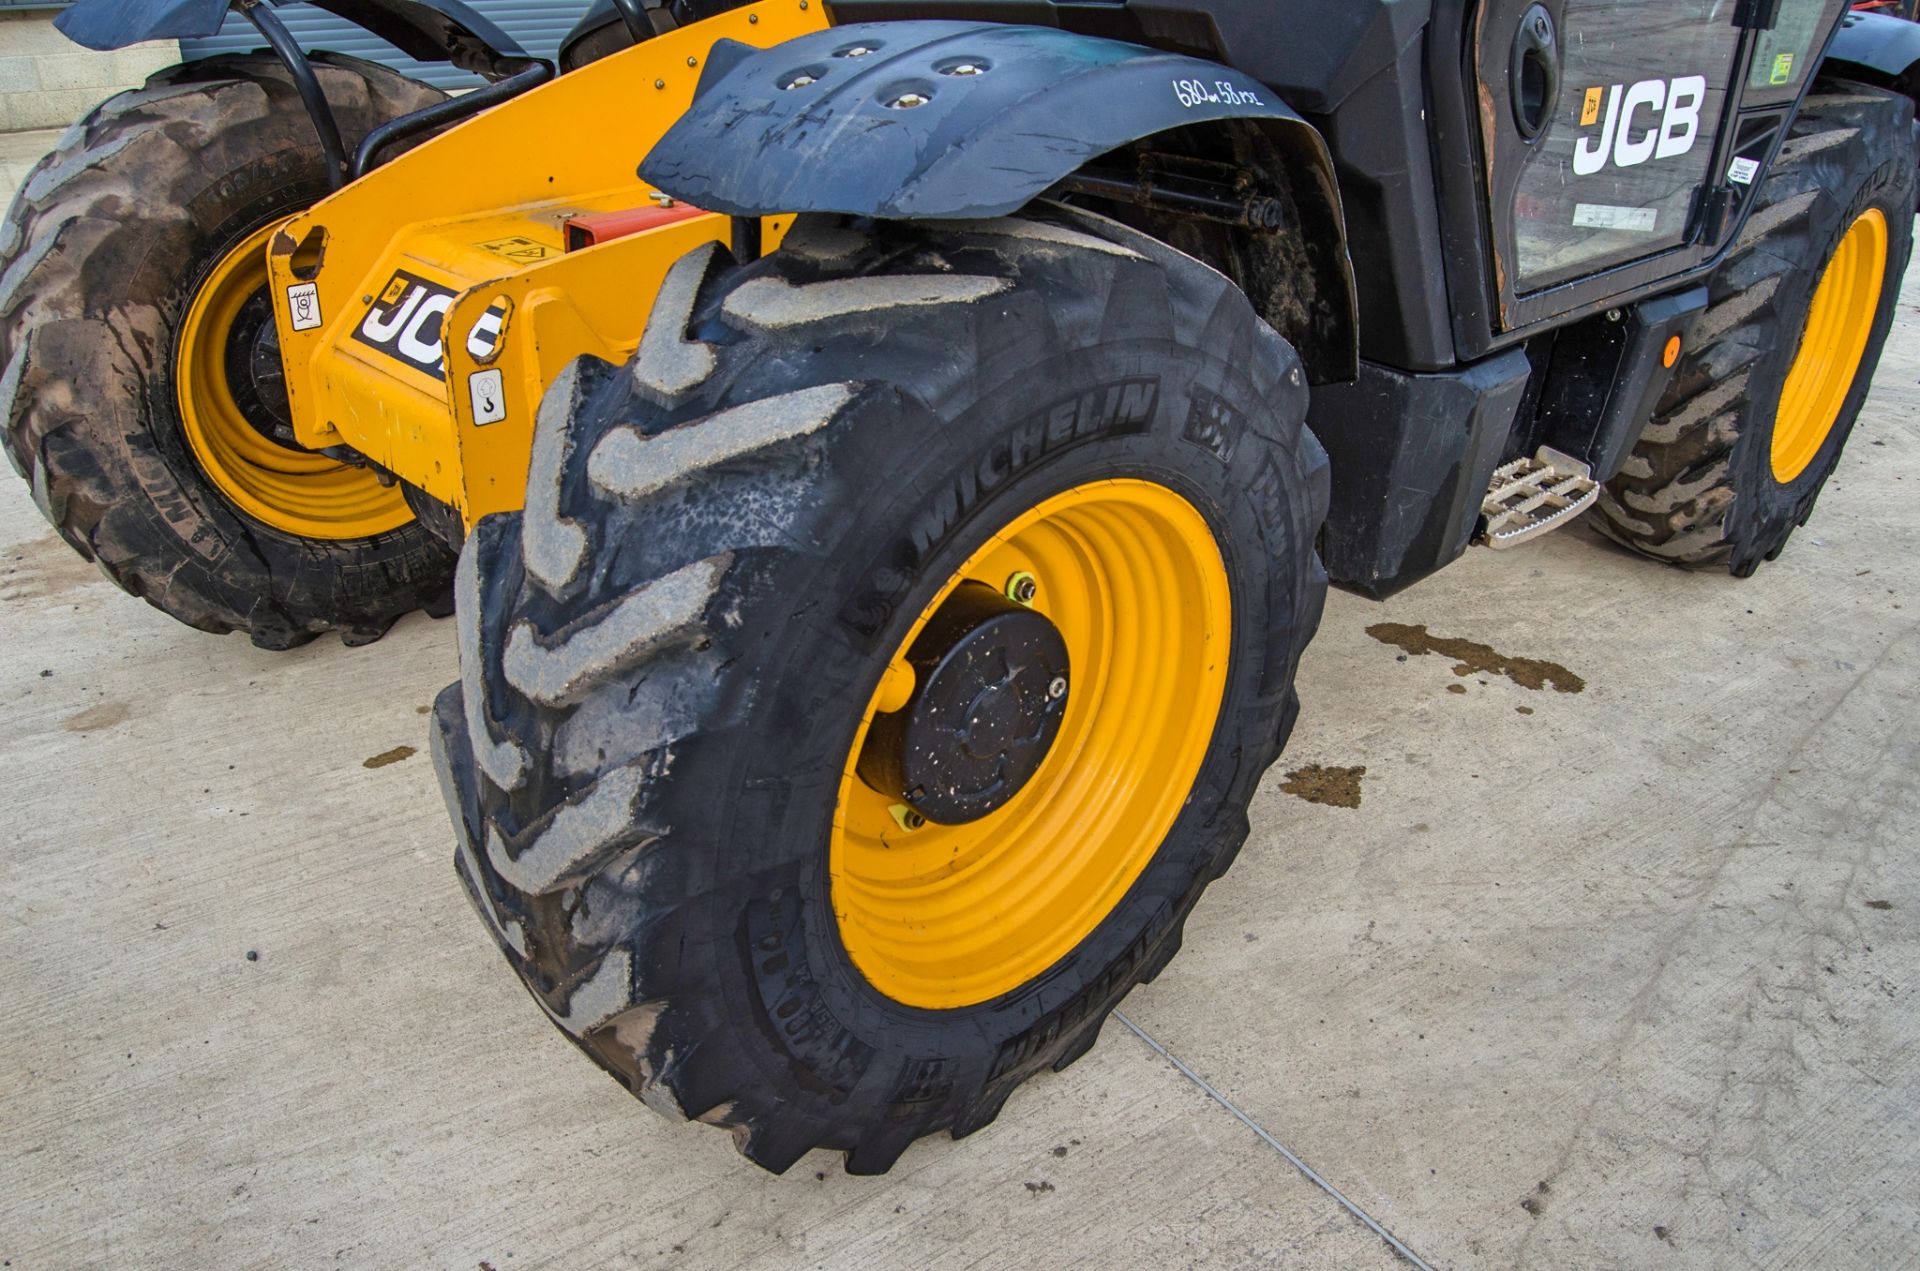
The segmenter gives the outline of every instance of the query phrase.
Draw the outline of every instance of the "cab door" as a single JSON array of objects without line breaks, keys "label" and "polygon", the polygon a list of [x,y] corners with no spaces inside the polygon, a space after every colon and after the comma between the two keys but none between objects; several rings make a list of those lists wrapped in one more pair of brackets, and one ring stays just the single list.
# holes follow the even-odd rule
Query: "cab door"
[{"label": "cab door", "polygon": [[1711,256],[1712,213],[1726,180],[1721,168],[1749,72],[1763,76],[1760,88],[1793,96],[1846,0],[1488,0],[1480,6],[1474,41],[1487,224],[1499,293],[1495,328],[1508,331],[1592,303],[1596,296],[1683,271]]}]

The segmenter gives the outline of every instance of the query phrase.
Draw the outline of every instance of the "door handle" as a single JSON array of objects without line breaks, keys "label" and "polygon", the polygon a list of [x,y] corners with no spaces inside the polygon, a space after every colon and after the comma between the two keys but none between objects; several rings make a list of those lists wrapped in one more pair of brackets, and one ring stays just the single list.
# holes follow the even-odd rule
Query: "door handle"
[{"label": "door handle", "polygon": [[1561,92],[1561,54],[1554,17],[1544,4],[1534,4],[1523,14],[1514,42],[1510,65],[1512,108],[1515,124],[1523,140],[1532,143],[1544,133],[1554,116]]}]

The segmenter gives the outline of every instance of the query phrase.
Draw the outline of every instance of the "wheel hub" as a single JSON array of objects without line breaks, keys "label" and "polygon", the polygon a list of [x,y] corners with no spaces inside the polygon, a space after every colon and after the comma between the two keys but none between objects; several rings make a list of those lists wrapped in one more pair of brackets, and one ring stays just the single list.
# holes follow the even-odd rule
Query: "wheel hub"
[{"label": "wheel hub", "polygon": [[1069,657],[1062,635],[1048,618],[985,585],[971,582],[956,588],[907,651],[916,686],[904,708],[875,718],[856,769],[869,788],[902,802],[935,824],[956,825],[979,820],[1012,800],[1040,768],[1060,730],[1068,696]]},{"label": "wheel hub", "polygon": [[214,487],[240,512],[276,530],[302,538],[334,540],[365,538],[397,529],[414,519],[399,489],[382,486],[373,473],[299,446],[293,430],[267,278],[266,249],[276,226],[270,222],[230,248],[200,282],[177,331],[174,384],[181,430],[196,462]]},{"label": "wheel hub", "polygon": [[229,389],[244,421],[266,440],[289,450],[300,450],[294,429],[286,388],[278,334],[268,290],[263,286],[244,302],[235,317],[226,342],[225,363]]}]

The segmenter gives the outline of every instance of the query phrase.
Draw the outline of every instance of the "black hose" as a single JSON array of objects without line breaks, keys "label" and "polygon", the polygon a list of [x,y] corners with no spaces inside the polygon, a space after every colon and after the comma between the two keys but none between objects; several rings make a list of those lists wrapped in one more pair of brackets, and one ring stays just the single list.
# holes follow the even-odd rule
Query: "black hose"
[{"label": "black hose", "polygon": [[379,125],[366,134],[353,155],[350,171],[352,179],[358,179],[374,167],[381,151],[412,136],[470,116],[546,82],[554,75],[551,63],[535,60],[506,79],[494,82],[457,97],[449,98]]},{"label": "black hose", "polygon": [[637,44],[649,39],[654,33],[638,0],[612,0],[633,40]]},{"label": "black hose", "polygon": [[330,187],[337,189],[346,181],[348,169],[343,145],[337,123],[308,58],[286,27],[267,5],[256,0],[240,0],[239,10],[254,25],[289,72],[317,134],[326,161]]}]

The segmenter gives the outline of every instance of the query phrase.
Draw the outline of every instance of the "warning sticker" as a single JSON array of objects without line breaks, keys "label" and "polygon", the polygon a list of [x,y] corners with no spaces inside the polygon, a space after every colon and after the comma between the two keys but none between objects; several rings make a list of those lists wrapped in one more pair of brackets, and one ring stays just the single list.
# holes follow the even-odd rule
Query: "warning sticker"
[{"label": "warning sticker", "polygon": [[1658,209],[1589,204],[1576,205],[1573,220],[1574,227],[1614,230],[1642,233],[1653,233],[1657,226]]},{"label": "warning sticker", "polygon": [[442,331],[445,317],[456,296],[453,291],[406,271],[397,271],[352,334],[356,340],[436,379],[444,379]]},{"label": "warning sticker", "polygon": [[323,323],[317,293],[317,283],[309,282],[288,287],[287,296],[292,329],[298,331],[319,328]]},{"label": "warning sticker", "polygon": [[1757,160],[1746,157],[1736,157],[1729,166],[1728,175],[1729,181],[1742,185],[1750,185],[1758,174],[1760,165]]},{"label": "warning sticker", "polygon": [[517,263],[527,263],[560,256],[559,249],[522,236],[513,236],[475,244],[481,249],[507,260]]},{"label": "warning sticker", "polygon": [[469,389],[474,425],[485,425],[503,421],[506,417],[502,369],[494,368],[473,373],[469,378]]},{"label": "warning sticker", "polygon": [[1587,90],[1585,97],[1580,121],[1582,127],[1590,127],[1598,122],[1606,91],[1601,87],[1594,87]]}]

